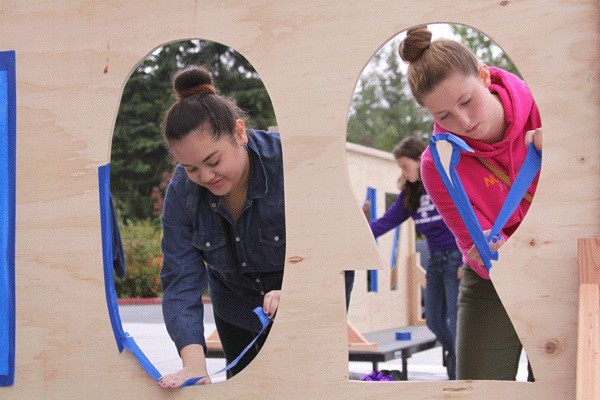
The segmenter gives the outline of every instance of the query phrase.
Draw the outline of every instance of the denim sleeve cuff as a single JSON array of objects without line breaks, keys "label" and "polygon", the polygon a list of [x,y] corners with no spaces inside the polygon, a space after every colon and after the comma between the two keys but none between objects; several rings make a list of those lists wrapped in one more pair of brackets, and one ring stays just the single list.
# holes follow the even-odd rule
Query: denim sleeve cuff
[{"label": "denim sleeve cuff", "polygon": [[199,336],[201,337],[192,337],[192,336],[184,338],[178,340],[175,344],[177,348],[178,354],[180,354],[182,349],[187,346],[189,345],[196,344],[202,345],[204,349],[204,355],[205,353],[206,355],[207,351],[206,341],[203,335]]}]

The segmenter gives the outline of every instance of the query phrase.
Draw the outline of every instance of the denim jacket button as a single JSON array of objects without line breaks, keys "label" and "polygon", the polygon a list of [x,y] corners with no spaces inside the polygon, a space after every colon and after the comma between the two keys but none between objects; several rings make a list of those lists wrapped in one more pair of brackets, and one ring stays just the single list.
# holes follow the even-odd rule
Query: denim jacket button
[{"label": "denim jacket button", "polygon": [[264,293],[266,292],[262,291],[259,293],[264,296],[266,294]]},{"label": "denim jacket button", "polygon": [[211,246],[210,242],[206,242],[205,246],[206,244],[206,247],[210,247]]},{"label": "denim jacket button", "polygon": [[258,278],[256,278],[256,282],[259,283],[260,283],[260,279]]},{"label": "denim jacket button", "polygon": [[244,262],[243,261],[241,265],[244,267],[246,267],[246,263]]},{"label": "denim jacket button", "polygon": [[275,236],[274,239],[274,241],[279,241],[279,236]]},{"label": "denim jacket button", "polygon": [[236,237],[235,239],[237,243],[238,242],[240,241],[240,237]]},{"label": "denim jacket button", "polygon": [[216,203],[211,203],[211,207],[214,208],[216,207]]}]

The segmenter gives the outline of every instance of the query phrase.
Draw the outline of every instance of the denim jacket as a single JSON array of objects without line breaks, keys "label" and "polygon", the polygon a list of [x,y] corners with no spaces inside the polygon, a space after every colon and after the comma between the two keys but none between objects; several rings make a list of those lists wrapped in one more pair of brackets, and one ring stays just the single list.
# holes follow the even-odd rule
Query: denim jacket
[{"label": "denim jacket", "polygon": [[163,290],[163,313],[167,329],[178,350],[190,344],[200,344],[206,347],[204,336],[202,293],[208,284],[214,312],[223,320],[244,329],[258,332],[262,325],[252,310],[263,305],[263,297],[268,291],[281,289],[286,244],[282,155],[279,134],[275,132],[257,131],[248,131],[249,140],[247,146],[250,159],[250,168],[248,196],[241,215],[235,225],[222,199],[214,195],[207,189],[190,181],[182,166],[177,166],[166,193],[162,218],[163,228],[162,250],[164,259],[161,275]]}]

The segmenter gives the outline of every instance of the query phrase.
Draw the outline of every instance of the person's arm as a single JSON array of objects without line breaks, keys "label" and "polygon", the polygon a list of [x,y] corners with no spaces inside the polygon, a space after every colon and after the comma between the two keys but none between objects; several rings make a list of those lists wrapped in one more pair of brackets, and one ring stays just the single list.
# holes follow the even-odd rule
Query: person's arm
[{"label": "person's arm", "polygon": [[408,218],[409,216],[404,205],[404,194],[401,192],[397,197],[395,201],[381,218],[375,220],[370,222],[371,229],[375,238],[377,238],[394,228],[398,226]]},{"label": "person's arm", "polygon": [[[181,356],[183,364],[183,369],[175,373],[162,377],[159,383],[164,388],[177,387],[187,379],[207,375],[206,363],[204,354],[206,345],[204,337],[202,293],[206,287],[207,278],[203,258],[200,252],[192,246],[192,226],[190,217],[185,206],[185,193],[181,184],[178,188],[170,186],[165,197],[163,216],[163,238],[162,242],[163,260],[163,267],[161,271],[161,280],[163,288],[163,314],[167,330]],[[199,384],[210,383],[210,379],[202,379]],[[181,189],[181,193],[176,192]]]}]

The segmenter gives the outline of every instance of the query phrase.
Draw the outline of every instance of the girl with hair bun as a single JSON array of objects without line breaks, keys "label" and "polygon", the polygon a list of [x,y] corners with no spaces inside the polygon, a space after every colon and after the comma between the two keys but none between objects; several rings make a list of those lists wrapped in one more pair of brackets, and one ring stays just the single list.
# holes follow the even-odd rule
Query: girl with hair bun
[{"label": "girl with hair bun", "polygon": [[[431,32],[425,27],[418,27],[408,31],[406,38],[399,44],[399,54],[408,65],[407,77],[413,98],[430,113],[434,120],[434,133],[450,132],[463,139],[476,152],[462,154],[457,170],[481,226],[485,233],[491,228],[504,202],[510,185],[514,180],[524,161],[529,141],[533,140],[537,148],[541,151],[541,124],[540,115],[531,93],[524,81],[509,72],[479,63],[473,53],[457,41],[444,39],[432,40]],[[515,380],[522,346],[508,315],[501,302],[469,234],[436,169],[428,147],[421,157],[421,174],[424,186],[444,220],[454,235],[465,262],[459,290],[457,332],[457,379]],[[492,245],[492,250],[498,250],[518,227],[529,208],[531,197],[526,195],[502,231],[502,240]],[[529,188],[530,195],[534,194],[539,174]]]},{"label": "girl with hair bun", "polygon": [[[271,320],[278,309],[283,273],[286,239],[285,224],[282,155],[279,133],[245,129],[244,114],[231,100],[216,93],[210,72],[206,68],[195,66],[179,71],[172,80],[178,99],[166,113],[163,123],[165,143],[177,164],[166,193],[162,218],[163,230],[162,248],[164,260],[161,276],[163,290],[163,313],[167,329],[182,359],[183,369],[160,379],[159,384],[165,388],[178,387],[190,378],[203,377],[197,384],[210,384],[205,357],[206,345],[204,337],[202,293],[208,285],[213,306],[215,322],[228,365],[232,362],[263,328],[253,309],[260,306]],[[266,338],[265,333],[235,367],[228,371],[228,378],[241,371],[256,355]]]}]

